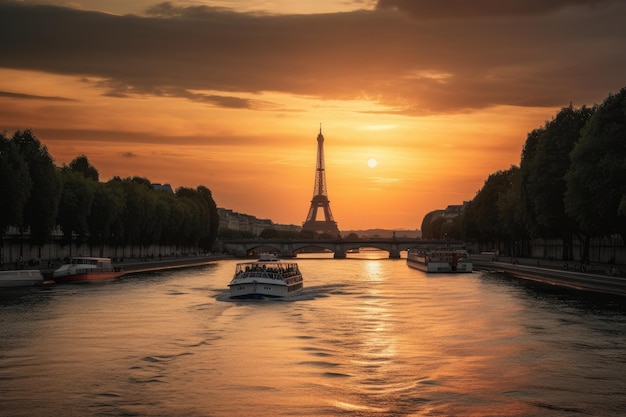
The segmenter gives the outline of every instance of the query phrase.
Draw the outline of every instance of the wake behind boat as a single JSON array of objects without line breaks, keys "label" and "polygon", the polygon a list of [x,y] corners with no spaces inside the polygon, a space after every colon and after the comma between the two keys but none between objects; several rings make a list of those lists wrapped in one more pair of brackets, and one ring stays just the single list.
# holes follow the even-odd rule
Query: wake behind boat
[{"label": "wake behind boat", "polygon": [[125,273],[120,270],[114,268],[110,258],[88,257],[76,257],[71,259],[69,263],[63,265],[54,271],[52,276],[53,280],[57,283],[91,281],[108,280],[120,277]]},{"label": "wake behind boat", "polygon": [[473,271],[473,265],[468,253],[466,250],[442,249],[436,250],[414,249],[410,249],[407,254],[407,265],[413,268],[426,272],[460,273]]},{"label": "wake behind boat", "polygon": [[259,260],[239,263],[236,266],[235,272],[231,281],[228,285],[230,289],[231,298],[288,297],[298,292],[303,289],[303,279],[297,263],[288,261],[284,262],[271,255],[262,255]]},{"label": "wake behind boat", "polygon": [[11,270],[7,271],[0,271],[0,288],[10,288],[34,286],[43,284],[43,276],[40,270]]}]

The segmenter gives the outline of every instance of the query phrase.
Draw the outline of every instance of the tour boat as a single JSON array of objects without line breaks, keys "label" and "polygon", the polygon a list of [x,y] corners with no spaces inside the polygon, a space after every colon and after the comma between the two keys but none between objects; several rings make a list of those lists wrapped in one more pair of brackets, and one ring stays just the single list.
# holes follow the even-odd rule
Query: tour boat
[{"label": "tour boat", "polygon": [[0,288],[6,288],[23,287],[34,286],[43,284],[43,276],[40,270],[10,270],[8,271],[0,271]]},{"label": "tour boat", "polygon": [[230,289],[231,298],[252,298],[275,297],[286,297],[295,294],[303,289],[303,278],[296,262],[281,261],[276,257],[272,255],[262,255],[258,260],[239,263],[236,266],[234,275],[231,281],[228,285]]},{"label": "tour boat", "polygon": [[63,265],[54,271],[52,276],[54,281],[57,283],[89,281],[110,280],[121,276],[125,273],[119,269],[114,268],[110,258],[90,257],[76,257],[71,259],[69,263]]},{"label": "tour boat", "polygon": [[410,249],[407,254],[407,265],[413,268],[426,272],[462,273],[467,272],[472,272],[473,268],[472,262],[467,251],[459,249],[455,250],[451,249],[427,250],[423,249]]}]

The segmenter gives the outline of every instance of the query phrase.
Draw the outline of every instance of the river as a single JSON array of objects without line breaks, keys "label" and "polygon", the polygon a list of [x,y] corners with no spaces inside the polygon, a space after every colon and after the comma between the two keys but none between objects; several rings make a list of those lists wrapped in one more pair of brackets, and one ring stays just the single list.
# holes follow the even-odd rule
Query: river
[{"label": "river", "polygon": [[0,413],[3,417],[142,416],[465,416],[623,416],[626,409],[626,307],[621,299],[590,299],[584,294],[534,287],[496,273],[429,275],[407,267],[404,260],[386,260],[386,252],[362,252],[347,259],[297,258],[305,280],[305,291],[294,300],[229,300],[227,288],[236,260],[220,261],[204,267],[130,275],[108,283],[63,285],[0,293]]}]

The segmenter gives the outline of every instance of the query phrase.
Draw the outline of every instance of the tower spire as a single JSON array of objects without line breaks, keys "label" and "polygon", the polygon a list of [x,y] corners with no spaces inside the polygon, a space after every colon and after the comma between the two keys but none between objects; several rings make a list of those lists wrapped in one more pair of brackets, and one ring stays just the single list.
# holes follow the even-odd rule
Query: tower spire
[{"label": "tower spire", "polygon": [[[336,223],[333,218],[327,195],[325,172],[324,153],[323,147],[324,139],[322,132],[321,122],[320,129],[317,139],[318,144],[317,149],[317,154],[316,171],[313,197],[309,211],[306,220],[303,225],[302,229],[312,231],[317,234],[327,234],[335,237],[340,233]],[[318,208],[322,211],[324,216],[324,220],[317,220]]]}]

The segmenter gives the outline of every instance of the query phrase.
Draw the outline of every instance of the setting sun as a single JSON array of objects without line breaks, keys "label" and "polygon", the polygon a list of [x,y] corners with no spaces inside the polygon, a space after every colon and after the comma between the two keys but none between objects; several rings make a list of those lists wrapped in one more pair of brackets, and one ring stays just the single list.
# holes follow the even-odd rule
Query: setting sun
[{"label": "setting sun", "polygon": [[367,164],[370,168],[373,168],[377,166],[377,160],[373,158],[369,158],[371,159],[368,159]]}]

